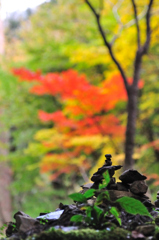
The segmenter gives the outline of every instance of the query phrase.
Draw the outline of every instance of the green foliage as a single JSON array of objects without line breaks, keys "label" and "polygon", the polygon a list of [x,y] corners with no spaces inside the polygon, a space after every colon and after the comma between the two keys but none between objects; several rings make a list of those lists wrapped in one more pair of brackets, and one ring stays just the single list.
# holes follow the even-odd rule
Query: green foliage
[{"label": "green foliage", "polygon": [[83,216],[79,214],[78,214],[76,215],[75,215],[71,217],[71,221],[74,222],[79,223],[83,221]]},{"label": "green foliage", "polygon": [[3,224],[0,228],[0,236],[4,236],[4,231],[7,226],[7,224]]},{"label": "green foliage", "polygon": [[120,215],[117,209],[115,208],[117,207],[111,207],[110,212],[113,216],[114,215],[120,226],[122,223],[120,217]]},{"label": "green foliage", "polygon": [[152,218],[152,216],[148,211],[146,207],[138,200],[130,197],[126,197],[126,196],[121,198],[117,200],[116,200],[125,211],[131,214],[138,214],[150,217]]},{"label": "green foliage", "polygon": [[[110,181],[110,177],[108,171],[105,171],[107,172],[103,174],[104,180],[100,186],[101,187],[97,190],[93,189],[87,190],[84,194],[78,193],[71,194],[70,196],[73,200],[78,202],[80,203],[84,203],[85,205],[80,208],[85,211],[83,215],[76,215],[71,218],[71,221],[87,226],[97,229],[103,229],[107,224],[106,217],[112,214],[118,222],[120,226],[122,224],[120,216],[119,208],[119,204],[122,209],[124,209],[127,213],[134,214],[138,214],[142,215],[147,216],[153,219],[153,218],[146,208],[140,201],[130,197],[122,197],[117,200],[114,202],[111,201],[109,196],[109,192],[104,190],[109,183]],[[87,201],[86,195],[87,197],[91,197],[96,196],[96,200],[94,202],[92,206],[88,203],[86,203]],[[102,203],[105,203],[104,208],[102,208]],[[84,201],[81,200],[83,199]]]},{"label": "green foliage", "polygon": [[72,193],[74,194],[70,194],[69,197],[75,201],[82,203],[83,202],[87,202],[87,198],[81,193]]},{"label": "green foliage", "polygon": [[95,192],[95,189],[90,189],[88,190],[83,194],[87,199],[93,197]]},{"label": "green foliage", "polygon": [[99,184],[99,189],[106,188],[110,181],[110,179],[109,172],[107,171],[103,173],[104,181],[102,181],[102,184]]},{"label": "green foliage", "polygon": [[45,211],[47,205],[47,210],[51,211],[57,208],[59,203],[59,198],[68,202],[67,194],[67,190],[63,189],[53,189],[48,174],[40,174],[39,156],[25,155],[25,150],[31,140],[37,131],[47,126],[47,127],[52,126],[51,124],[43,125],[38,118],[37,113],[40,108],[46,109],[49,113],[52,109],[56,109],[56,104],[53,104],[53,99],[49,96],[38,97],[30,94],[29,91],[30,85],[26,82],[21,83],[14,77],[0,68],[0,91],[1,113],[1,123],[3,126],[3,130],[1,127],[1,131],[6,131],[10,139],[8,143],[5,147],[8,153],[5,160],[10,161],[9,165],[13,174],[13,182],[9,187],[12,196],[13,212],[14,213],[20,209],[33,217],[37,217],[41,211]]},{"label": "green foliage", "polygon": [[[107,170],[103,175],[104,178],[102,182],[99,186],[99,190],[91,189],[87,190],[84,194],[80,193],[76,193],[69,195],[73,200],[78,202],[81,203],[85,203],[85,206],[81,209],[86,211],[84,216],[80,215],[76,215],[71,218],[71,221],[73,221],[81,223],[87,226],[92,227],[96,229],[103,229],[107,224],[105,217],[110,214],[114,215],[115,219],[116,218],[120,225],[121,225],[121,219],[120,221],[118,210],[114,207],[111,206],[111,202],[110,200],[108,191],[103,191],[106,187],[109,184],[110,180],[109,172]],[[90,198],[94,196],[97,195],[96,202],[92,205],[87,204],[87,198]],[[107,202],[108,203],[107,207],[104,208],[106,209],[101,208],[100,206],[103,202]]]}]

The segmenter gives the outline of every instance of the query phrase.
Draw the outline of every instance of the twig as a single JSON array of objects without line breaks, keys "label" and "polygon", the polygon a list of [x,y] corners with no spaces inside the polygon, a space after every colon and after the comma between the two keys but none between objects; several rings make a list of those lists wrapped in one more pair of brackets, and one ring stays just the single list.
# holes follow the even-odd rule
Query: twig
[{"label": "twig", "polygon": [[[138,21],[142,19],[144,17],[145,17],[147,10],[147,6],[145,6],[144,10],[139,14],[137,18],[138,18]],[[136,23],[135,19],[132,19],[132,20],[128,22],[128,23],[123,26],[123,28],[128,28],[132,26]]]},{"label": "twig", "polygon": [[121,5],[124,0],[119,0],[121,1],[117,2],[118,3],[114,5],[112,9],[114,16],[119,24],[121,24],[121,20],[119,15],[117,11],[118,9]]},{"label": "twig", "polygon": [[140,29],[138,19],[137,12],[137,8],[135,2],[135,0],[132,0],[132,3],[134,11],[136,25],[137,31],[137,38],[138,50],[140,47],[141,42],[140,39]]},{"label": "twig", "polygon": [[137,49],[134,65],[134,71],[133,82],[133,86],[137,86],[137,85],[139,78],[140,71],[141,67],[142,59],[143,55],[147,53],[150,43],[151,32],[150,21],[150,14],[152,6],[154,0],[150,0],[147,8],[146,17],[146,39],[144,44]]},{"label": "twig", "polygon": [[146,17],[146,40],[142,48],[142,55],[146,54],[148,50],[150,42],[151,33],[150,20],[150,14],[152,6],[154,0],[150,0],[147,10]]}]

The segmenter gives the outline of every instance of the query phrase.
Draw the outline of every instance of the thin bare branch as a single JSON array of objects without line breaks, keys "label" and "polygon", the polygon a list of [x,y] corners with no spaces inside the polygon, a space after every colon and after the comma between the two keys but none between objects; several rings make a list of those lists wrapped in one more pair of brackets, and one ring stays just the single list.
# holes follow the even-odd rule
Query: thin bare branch
[{"label": "thin bare branch", "polygon": [[116,40],[117,39],[118,39],[121,34],[121,33],[123,29],[123,25],[118,31],[118,33],[114,35],[110,43],[111,47],[113,45]]},{"label": "thin bare branch", "polygon": [[118,9],[121,5],[124,0],[121,0],[117,2],[118,3],[114,5],[112,9],[114,16],[119,24],[123,24],[121,23],[121,19],[118,13]]},{"label": "thin bare branch", "polygon": [[134,71],[133,82],[133,86],[137,86],[138,81],[139,79],[141,67],[142,59],[143,55],[147,53],[150,43],[151,34],[150,19],[151,13],[150,15],[152,6],[154,0],[149,0],[149,3],[147,7],[146,18],[146,39],[144,44],[138,48],[137,53],[136,51],[136,55],[134,63]]},{"label": "thin bare branch", "polygon": [[[115,41],[121,34],[122,30],[130,27],[136,24],[136,23],[135,19],[132,19],[132,20],[125,24],[121,23],[123,22],[119,23],[120,24],[120,28],[117,34],[115,35],[114,36],[111,41],[111,46]],[[137,18],[138,18],[138,21],[144,18],[146,14],[147,10],[147,6],[145,6],[144,10],[139,14]]]},{"label": "thin bare branch", "polygon": [[105,34],[101,24],[100,21],[100,14],[96,12],[95,8],[92,5],[89,0],[85,0],[86,3],[89,7],[93,13],[96,19],[98,27],[98,29],[102,38],[104,42],[105,47],[106,46],[113,61],[116,65],[118,69],[119,70],[124,82],[125,86],[125,87],[128,93],[129,88],[129,84],[128,83],[127,78],[124,71],[122,67],[114,55],[114,53],[113,53],[111,44],[108,42]]},{"label": "thin bare branch", "polygon": [[[137,18],[138,18],[138,21],[142,19],[144,16],[145,18],[145,16],[147,12],[147,6],[145,6],[144,10],[139,14]],[[128,28],[132,26],[136,23],[135,19],[132,19],[132,20],[128,22],[128,23],[124,25],[124,28]]]},{"label": "thin bare branch", "polygon": [[147,10],[146,17],[146,40],[142,48],[142,55],[147,53],[149,47],[151,35],[150,19],[151,15],[151,10],[153,3],[154,0],[150,0],[149,3]]},{"label": "thin bare branch", "polygon": [[137,8],[135,2],[135,0],[131,0],[132,2],[132,4],[133,6],[135,19],[137,31],[137,38],[138,50],[140,47],[141,42],[140,37],[140,29],[138,19],[138,18],[137,14],[138,16],[137,12]]}]

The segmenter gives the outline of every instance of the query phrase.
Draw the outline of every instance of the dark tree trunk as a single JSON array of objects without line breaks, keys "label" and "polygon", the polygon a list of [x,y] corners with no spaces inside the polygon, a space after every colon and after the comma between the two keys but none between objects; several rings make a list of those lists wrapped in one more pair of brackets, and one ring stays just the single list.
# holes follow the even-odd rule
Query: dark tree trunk
[{"label": "dark tree trunk", "polygon": [[134,147],[135,143],[134,143],[136,128],[137,109],[138,103],[137,105],[138,97],[138,84],[140,77],[141,64],[142,60],[142,55],[141,50],[138,50],[136,54],[136,56],[134,64],[134,69],[133,84],[129,86],[129,87],[127,90],[128,97],[127,112],[128,112],[127,119],[126,136],[125,143],[125,161],[124,170],[131,168],[133,168],[134,163],[133,156]]},{"label": "dark tree trunk", "polygon": [[133,156],[134,142],[135,133],[136,125],[137,106],[137,97],[138,99],[137,92],[138,92],[137,89],[131,87],[129,91],[128,101],[127,108],[128,113],[127,118],[126,134],[125,145],[125,161],[124,170],[129,169],[127,168],[132,168],[134,164]]}]

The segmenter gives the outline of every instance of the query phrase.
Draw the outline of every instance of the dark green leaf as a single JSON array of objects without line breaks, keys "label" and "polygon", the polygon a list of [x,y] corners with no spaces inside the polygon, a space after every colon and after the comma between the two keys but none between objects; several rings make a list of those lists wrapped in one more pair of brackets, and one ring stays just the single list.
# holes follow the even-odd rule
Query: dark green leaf
[{"label": "dark green leaf", "polygon": [[121,220],[119,216],[119,213],[115,207],[111,207],[110,211],[111,215],[112,213],[116,219],[119,223],[121,226]]},{"label": "dark green leaf", "polygon": [[86,213],[87,217],[91,218],[91,214],[92,208],[90,205],[88,208],[87,206]]},{"label": "dark green leaf", "polygon": [[96,190],[94,189],[91,189],[87,190],[83,195],[85,196],[83,197],[90,198],[93,196],[94,196],[94,194]]},{"label": "dark green leaf", "polygon": [[96,203],[94,204],[98,205],[102,203],[104,199],[110,200],[109,194],[108,191],[103,191],[105,192],[102,192],[97,196]]},{"label": "dark green leaf", "polygon": [[103,214],[103,210],[100,208],[96,206],[94,206],[93,209],[95,210],[95,214],[96,214],[98,221],[99,219],[101,214]]},{"label": "dark green leaf", "polygon": [[108,184],[110,181],[110,176],[108,171],[107,171],[103,173],[103,177],[104,177],[106,183]]},{"label": "dark green leaf", "polygon": [[99,184],[99,189],[106,188],[110,181],[110,179],[109,172],[107,171],[103,173],[104,180],[103,180],[102,184]]},{"label": "dark green leaf", "polygon": [[74,194],[70,194],[69,197],[75,201],[83,203],[83,202],[87,202],[87,198],[81,193],[72,193]]},{"label": "dark green leaf", "polygon": [[75,215],[71,217],[70,221],[75,222],[82,222],[83,220],[83,216],[81,215]]},{"label": "dark green leaf", "polygon": [[130,197],[126,197],[126,196],[121,198],[117,200],[116,200],[125,211],[131,214],[138,214],[146,216],[153,218],[150,213],[149,213],[147,209],[140,201]]}]

